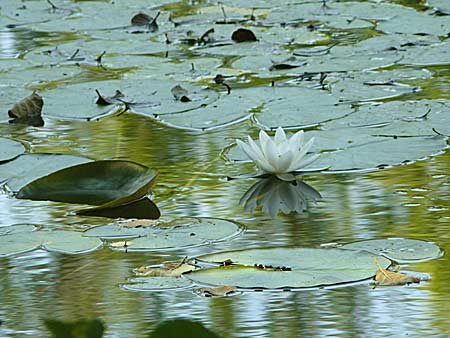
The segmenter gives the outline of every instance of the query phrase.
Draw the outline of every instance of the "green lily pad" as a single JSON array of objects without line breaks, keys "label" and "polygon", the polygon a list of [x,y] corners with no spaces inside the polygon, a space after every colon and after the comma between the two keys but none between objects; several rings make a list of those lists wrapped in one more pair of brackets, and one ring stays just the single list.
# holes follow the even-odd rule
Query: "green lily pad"
[{"label": "green lily pad", "polygon": [[136,291],[159,291],[166,290],[183,289],[191,287],[194,284],[189,279],[178,277],[135,277],[127,280],[127,283],[121,285],[121,287],[127,290]]},{"label": "green lily pad", "polygon": [[41,95],[45,101],[45,105],[44,114],[57,118],[66,119],[79,119],[90,120],[97,119],[118,113],[124,111],[125,105],[120,103],[107,107],[95,104],[97,97],[95,90],[98,89],[103,92],[103,88],[108,87],[116,88],[110,92],[112,92],[119,88],[114,87],[119,85],[121,81],[115,80],[101,81],[75,84],[62,87],[53,88],[48,90],[42,91]]},{"label": "green lily pad", "polygon": [[98,237],[104,239],[131,239],[126,241],[126,247],[119,247],[118,250],[137,251],[150,251],[165,250],[203,245],[227,239],[240,233],[241,227],[235,223],[225,220],[210,218],[185,218],[166,223],[159,223],[158,226],[144,227],[127,227],[123,225],[113,224],[91,228],[84,233],[85,236],[89,236]]},{"label": "green lily pad", "polygon": [[[197,262],[221,263],[226,262],[231,265],[197,270],[184,275],[197,283],[215,285],[226,285],[249,289],[288,289],[330,286],[360,281],[373,277],[377,269],[369,253],[364,252],[336,249],[288,248],[264,248],[225,252],[197,257]],[[376,257],[385,269],[392,263],[383,257]]]},{"label": "green lily pad", "polygon": [[51,230],[41,229],[31,225],[15,225],[13,226],[8,226],[8,232],[0,233],[0,239],[3,243],[0,249],[0,257],[5,256],[15,255],[41,248],[49,251],[70,254],[79,254],[89,252],[99,248],[104,244],[99,238],[87,238],[83,236],[81,232],[58,230]]},{"label": "green lily pad", "polygon": [[258,124],[267,128],[275,128],[279,126],[286,128],[299,128],[315,126],[334,119],[338,119],[348,114],[350,110],[349,106],[343,104],[339,104],[338,100],[334,95],[322,90],[297,87],[293,88],[285,87],[269,87],[259,89],[259,96],[271,101],[265,105],[261,112],[255,113],[254,118]]},{"label": "green lily pad", "polygon": [[249,118],[252,114],[251,110],[256,108],[263,103],[258,99],[259,91],[257,88],[250,88],[248,89],[242,89],[232,90],[230,94],[222,94],[219,100],[204,107],[176,114],[160,114],[157,120],[172,127],[195,130],[209,130],[231,125],[238,123]]},{"label": "green lily pad", "polygon": [[86,238],[82,232],[74,231],[54,230],[56,231],[43,231],[39,232],[43,239],[42,248],[48,251],[52,252],[56,252],[68,254],[76,254],[87,253],[98,249],[104,244],[101,240],[97,238]]},{"label": "green lily pad", "polygon": [[77,165],[54,172],[44,177],[38,179],[28,184],[19,190],[16,196],[17,198],[37,200],[48,200],[72,203],[79,203],[99,205],[114,201],[114,206],[121,205],[140,199],[147,194],[156,177],[156,171],[147,167],[131,161],[111,160],[104,160],[85,163]]},{"label": "green lily pad", "polygon": [[90,159],[81,156],[61,154],[43,154],[35,153],[33,154],[25,154],[21,155],[15,159],[4,164],[0,165],[0,181],[5,180],[8,187],[11,191],[16,192],[29,183],[41,177],[51,174],[51,173],[74,165],[91,161]]},{"label": "green lily pad", "polygon": [[6,138],[0,137],[0,163],[3,162],[13,159],[21,154],[25,151],[25,148],[22,143]]},{"label": "green lily pad", "polygon": [[37,248],[41,245],[41,241],[39,236],[34,235],[38,228],[36,226],[27,224],[16,225],[3,227],[0,228],[0,239],[2,243],[0,247],[0,257],[3,257],[18,254],[24,253],[33,250]]},{"label": "green lily pad", "polygon": [[375,254],[384,256],[391,260],[401,263],[409,263],[426,261],[438,258],[442,255],[442,251],[435,243],[420,240],[400,238],[389,238],[387,239],[380,239],[360,241],[343,245],[341,247],[342,249],[361,250]]}]

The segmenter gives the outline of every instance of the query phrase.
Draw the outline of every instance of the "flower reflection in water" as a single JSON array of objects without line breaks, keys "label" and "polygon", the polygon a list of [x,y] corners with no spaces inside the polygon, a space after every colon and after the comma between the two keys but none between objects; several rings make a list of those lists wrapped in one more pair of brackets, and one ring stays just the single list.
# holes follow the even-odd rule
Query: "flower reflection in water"
[{"label": "flower reflection in water", "polygon": [[277,215],[279,210],[285,214],[293,212],[302,213],[308,208],[308,201],[315,202],[321,198],[320,193],[312,187],[300,180],[287,181],[281,180],[275,176],[271,176],[257,181],[242,197],[239,203],[243,206],[245,210],[253,212],[257,207],[261,207],[263,212],[273,218]]}]

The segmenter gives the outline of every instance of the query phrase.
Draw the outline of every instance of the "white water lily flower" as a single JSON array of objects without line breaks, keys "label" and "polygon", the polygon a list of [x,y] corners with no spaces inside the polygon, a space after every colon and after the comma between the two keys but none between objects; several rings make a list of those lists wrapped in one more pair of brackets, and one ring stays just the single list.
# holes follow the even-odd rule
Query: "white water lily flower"
[{"label": "white water lily flower", "polygon": [[238,147],[245,153],[247,157],[255,163],[259,169],[266,173],[274,174],[282,180],[292,180],[293,176],[287,173],[299,171],[319,158],[319,154],[317,154],[306,157],[307,152],[309,151],[315,139],[311,138],[308,142],[304,143],[304,133],[302,129],[288,138],[282,128],[278,127],[273,138],[268,135],[265,131],[261,130],[259,134],[260,146],[248,135],[248,144],[240,140],[236,140]]}]

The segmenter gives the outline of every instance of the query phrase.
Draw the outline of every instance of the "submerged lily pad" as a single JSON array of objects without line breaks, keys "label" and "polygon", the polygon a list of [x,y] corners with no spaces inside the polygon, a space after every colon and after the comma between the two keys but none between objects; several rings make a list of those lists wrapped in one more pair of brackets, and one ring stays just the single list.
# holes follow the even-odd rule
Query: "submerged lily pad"
[{"label": "submerged lily pad", "polygon": [[360,241],[343,245],[341,249],[360,250],[369,252],[377,255],[381,255],[400,263],[408,263],[426,261],[438,258],[442,255],[442,251],[435,243],[420,240],[400,238],[390,238],[386,239],[380,239]]},{"label": "submerged lily pad", "polygon": [[235,223],[225,220],[210,218],[183,218],[165,224],[160,222],[157,226],[126,227],[125,225],[113,224],[91,228],[84,233],[85,236],[96,237],[104,239],[128,239],[125,246],[116,249],[131,251],[142,251],[165,250],[203,245],[214,242],[224,240],[238,234],[241,230],[240,226]]},{"label": "submerged lily pad", "polygon": [[3,162],[10,160],[18,156],[24,152],[25,148],[22,143],[6,138],[0,137],[0,163]]},{"label": "submerged lily pad", "polygon": [[79,203],[99,205],[113,201],[115,206],[125,204],[139,199],[147,194],[156,177],[156,171],[147,167],[131,161],[111,160],[103,160],[84,163],[60,170],[38,179],[28,184],[19,190],[17,194],[17,198],[37,200],[46,200],[59,201],[71,203]]},{"label": "submerged lily pad", "polygon": [[[221,263],[226,262],[226,266],[196,270],[185,275],[187,277],[197,283],[216,285],[227,285],[250,289],[288,289],[330,286],[360,281],[373,277],[377,269],[369,253],[356,251],[336,249],[288,248],[266,248],[262,249],[253,249],[238,251],[233,251],[201,256],[195,259],[199,262]],[[381,265],[386,268],[392,262],[382,257],[376,257]]]},{"label": "submerged lily pad", "polygon": [[24,154],[11,161],[4,164],[0,165],[0,181],[5,180],[8,187],[11,191],[16,192],[29,183],[39,178],[50,174],[58,170],[82,163],[86,163],[92,160],[84,157],[74,155],[58,154],[32,153],[34,154]]}]

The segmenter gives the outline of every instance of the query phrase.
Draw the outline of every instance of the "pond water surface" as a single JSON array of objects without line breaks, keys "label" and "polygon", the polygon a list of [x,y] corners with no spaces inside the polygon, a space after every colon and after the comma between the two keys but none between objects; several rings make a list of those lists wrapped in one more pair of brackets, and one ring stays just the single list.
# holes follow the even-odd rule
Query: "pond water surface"
[{"label": "pond water surface", "polygon": [[[107,327],[105,337],[145,337],[162,321],[175,318],[186,318],[198,321],[224,337],[450,337],[450,261],[448,255],[426,262],[402,265],[402,269],[430,274],[431,280],[408,286],[374,288],[367,282],[345,287],[288,292],[249,292],[230,297],[205,298],[188,289],[161,291],[130,291],[122,286],[135,275],[132,270],[143,265],[156,264],[219,251],[274,246],[316,247],[326,243],[397,237],[434,241],[445,252],[450,251],[450,151],[410,164],[367,173],[315,174],[305,176],[305,181],[321,193],[322,199],[309,205],[304,213],[279,214],[273,219],[260,210],[246,211],[238,201],[256,180],[225,180],[226,175],[252,170],[252,164],[236,166],[225,162],[220,156],[223,147],[248,134],[256,137],[259,129],[249,120],[225,127],[203,132],[172,128],[139,115],[128,113],[91,122],[45,117],[45,127],[0,124],[0,136],[23,141],[31,152],[80,154],[95,159],[128,159],[156,169],[160,173],[151,195],[165,218],[190,217],[213,217],[233,220],[245,226],[245,231],[234,239],[189,249],[177,249],[161,252],[133,252],[113,251],[107,248],[81,255],[66,255],[37,250],[0,259],[0,337],[49,337],[42,320],[50,318],[72,321],[82,318],[100,318]],[[0,226],[24,223],[41,224],[56,228],[84,229],[109,222],[103,218],[77,216],[72,214],[80,205],[15,199],[0,193]],[[81,38],[74,33],[44,33],[27,28],[6,29],[0,30],[0,58],[10,61],[39,46],[53,46]],[[424,87],[423,98],[448,98],[448,64],[426,68],[433,74],[431,79],[419,84]],[[161,8],[178,13],[191,6],[190,2],[179,2]],[[250,77],[240,85],[258,84],[260,80]],[[419,1],[409,1],[418,9],[425,4]],[[3,70],[0,77],[6,74],[10,80],[12,70]],[[137,8],[148,8],[142,1]],[[2,106],[3,115],[10,108]],[[355,43],[348,35],[348,43]]]}]

